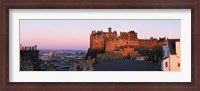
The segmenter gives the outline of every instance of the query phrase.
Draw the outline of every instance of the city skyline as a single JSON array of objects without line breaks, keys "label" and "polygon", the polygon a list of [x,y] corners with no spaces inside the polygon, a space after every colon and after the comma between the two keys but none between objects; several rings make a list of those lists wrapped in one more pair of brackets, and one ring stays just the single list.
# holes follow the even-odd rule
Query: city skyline
[{"label": "city skyline", "polygon": [[113,31],[117,31],[118,36],[120,31],[121,32],[127,32],[133,30],[138,33],[138,38],[141,39],[148,39],[151,37],[157,38],[161,37],[165,37],[173,39],[175,38],[179,38],[180,40],[181,27],[180,20],[20,20],[20,43],[26,46],[34,45],[38,45],[38,49],[69,49],[86,50],[89,48],[90,42],[90,35],[93,30],[97,30],[95,31],[101,30],[105,32],[109,31],[108,30],[108,27],[112,27]]}]

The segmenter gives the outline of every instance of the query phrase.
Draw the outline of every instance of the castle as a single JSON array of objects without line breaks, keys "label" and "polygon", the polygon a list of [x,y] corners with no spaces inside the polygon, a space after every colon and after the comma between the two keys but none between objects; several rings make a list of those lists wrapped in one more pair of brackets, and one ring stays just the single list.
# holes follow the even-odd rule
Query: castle
[{"label": "castle", "polygon": [[137,33],[134,31],[124,32],[120,32],[120,35],[118,36],[116,31],[113,31],[112,33],[112,28],[109,27],[108,30],[108,32],[103,32],[102,30],[98,31],[93,30],[90,36],[90,46],[89,50],[93,50],[104,51],[106,53],[114,53],[121,54],[123,56],[132,55],[130,56],[135,56],[139,55],[138,51],[135,50],[136,46],[137,47],[151,48],[159,44],[162,44],[166,42],[166,39],[164,38],[160,38],[158,41],[157,39],[152,37],[149,39],[138,39]]}]

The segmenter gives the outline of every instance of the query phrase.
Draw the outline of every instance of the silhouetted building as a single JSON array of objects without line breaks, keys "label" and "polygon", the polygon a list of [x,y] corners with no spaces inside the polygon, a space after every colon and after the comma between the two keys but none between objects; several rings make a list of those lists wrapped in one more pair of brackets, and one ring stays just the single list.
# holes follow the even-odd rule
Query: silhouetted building
[{"label": "silhouetted building", "polygon": [[30,67],[33,66],[33,70],[39,70],[39,63],[40,65],[39,60],[39,50],[37,50],[37,45],[33,46],[25,46],[25,47],[21,45],[20,46],[20,64],[21,62],[20,66],[20,70],[25,70],[29,68],[23,66],[29,65]]}]

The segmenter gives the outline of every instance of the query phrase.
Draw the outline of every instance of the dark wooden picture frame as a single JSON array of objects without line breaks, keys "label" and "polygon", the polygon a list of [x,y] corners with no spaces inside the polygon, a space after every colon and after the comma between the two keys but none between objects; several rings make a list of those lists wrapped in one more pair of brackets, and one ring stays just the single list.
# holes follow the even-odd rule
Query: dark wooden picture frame
[{"label": "dark wooden picture frame", "polygon": [[[1,65],[0,67],[1,75],[0,82],[1,86],[1,90],[6,91],[13,91],[20,90],[18,91],[27,90],[56,90],[54,91],[61,90],[134,90],[139,91],[137,90],[147,91],[145,90],[152,91],[159,91],[163,90],[170,91],[200,91],[200,86],[199,88],[200,81],[199,52],[199,17],[200,13],[199,4],[200,4],[199,0],[155,0],[107,0],[98,0],[94,1],[90,0],[86,1],[76,0],[65,0],[67,1],[61,0],[54,0],[46,1],[36,0],[32,1],[30,0],[26,1],[18,0],[20,1],[12,0],[5,0],[1,2],[1,30],[0,34],[1,38],[1,43],[0,47],[1,51],[0,56],[0,61]],[[9,9],[191,9],[192,13],[191,17],[192,23],[191,35],[192,49],[191,48],[192,54],[191,53],[192,59],[192,69],[191,74],[192,78],[191,82],[154,82],[147,82],[149,83],[141,82],[129,82],[125,83],[115,82],[70,82],[61,83],[57,82],[48,83],[46,82],[42,83],[36,82],[37,83],[25,82],[9,82]]]}]

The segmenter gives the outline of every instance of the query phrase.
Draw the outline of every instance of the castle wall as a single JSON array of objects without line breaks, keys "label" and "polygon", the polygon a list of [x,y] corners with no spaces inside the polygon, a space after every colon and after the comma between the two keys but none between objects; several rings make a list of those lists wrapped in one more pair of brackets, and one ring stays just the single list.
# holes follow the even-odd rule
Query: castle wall
[{"label": "castle wall", "polygon": [[114,40],[107,40],[106,42],[105,51],[115,51],[116,46],[120,47],[121,46],[127,46],[125,45],[134,46],[139,46],[138,40],[132,40],[120,39],[116,39]]},{"label": "castle wall", "polygon": [[91,35],[90,36],[90,48],[93,49],[97,49],[100,50],[98,49],[103,50],[105,47],[105,40],[108,39],[117,39],[117,33],[115,30],[113,33],[111,27],[110,29],[109,27],[108,32],[99,31],[95,32],[97,31],[92,31]]},{"label": "castle wall", "polygon": [[139,46],[145,47],[146,48],[150,48],[158,44],[156,39],[141,39],[137,42],[139,42]]},{"label": "castle wall", "polygon": [[104,39],[100,36],[92,36],[90,39],[90,48],[93,49],[104,49]]},{"label": "castle wall", "polygon": [[134,51],[136,50],[133,48],[124,48],[122,51],[122,49],[119,51],[115,51],[115,53],[121,54],[123,56],[127,56],[129,53],[131,57],[137,56],[138,55],[138,51]]}]

